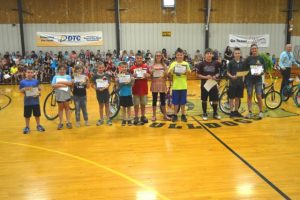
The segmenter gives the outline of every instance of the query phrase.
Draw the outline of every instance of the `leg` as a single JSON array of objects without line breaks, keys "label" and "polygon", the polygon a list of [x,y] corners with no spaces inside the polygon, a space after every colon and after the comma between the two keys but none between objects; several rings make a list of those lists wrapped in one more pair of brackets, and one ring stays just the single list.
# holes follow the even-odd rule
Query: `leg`
[{"label": "leg", "polygon": [[62,103],[58,103],[58,112],[59,120],[59,124],[62,124],[63,122],[63,114],[64,104]]},{"label": "leg", "polygon": [[109,102],[108,102],[106,103],[105,104],[105,109],[106,119],[109,120],[110,118],[110,113],[109,106]]},{"label": "leg", "polygon": [[80,101],[79,97],[75,96],[74,97],[75,110],[75,114],[76,122],[79,122],[80,120]]},{"label": "leg", "polygon": [[81,103],[80,101],[81,105],[82,106],[80,106],[82,111],[84,120],[87,122],[88,120],[87,105],[87,97],[85,96],[83,97],[81,97]]},{"label": "leg", "polygon": [[126,107],[122,106],[122,119],[125,120],[126,120]]},{"label": "leg", "polygon": [[28,127],[29,129],[30,123],[30,116],[29,118],[25,118],[25,123],[27,128]]},{"label": "leg", "polygon": [[152,120],[155,121],[156,117],[156,109],[157,103],[158,93],[156,92],[152,92],[152,105],[153,115]]},{"label": "leg", "polygon": [[103,103],[99,103],[99,108],[100,120],[104,120],[103,112],[104,104]]},{"label": "leg", "polygon": [[70,113],[71,115],[70,109],[70,105],[69,107],[70,102],[68,101],[69,102],[65,102],[64,105],[65,113],[67,121],[67,123],[70,123]]}]

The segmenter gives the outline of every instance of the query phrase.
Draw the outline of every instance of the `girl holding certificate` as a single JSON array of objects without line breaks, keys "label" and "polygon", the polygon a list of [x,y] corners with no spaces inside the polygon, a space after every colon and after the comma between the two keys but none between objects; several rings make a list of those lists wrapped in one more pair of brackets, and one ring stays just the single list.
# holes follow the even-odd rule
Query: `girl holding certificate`
[{"label": "girl holding certificate", "polygon": [[152,93],[152,104],[153,112],[152,121],[156,121],[156,111],[158,94],[159,92],[160,100],[160,105],[162,108],[165,120],[169,120],[171,119],[167,116],[166,109],[166,101],[167,83],[166,85],[167,79],[167,71],[168,69],[165,63],[161,52],[156,52],[155,56],[154,63],[150,68],[149,70],[151,75],[151,81],[152,79],[150,90]]},{"label": "girl holding certificate", "polygon": [[66,118],[67,122],[66,124],[67,128],[71,129],[72,125],[70,119],[70,108],[69,104],[71,99],[71,91],[70,87],[74,84],[73,83],[70,76],[66,74],[66,69],[64,65],[60,64],[57,69],[58,70],[58,74],[54,76],[52,82],[52,86],[55,90],[55,94],[57,103],[58,103],[58,107],[59,123],[57,129],[60,130],[63,128],[63,111],[65,111]]},{"label": "girl holding certificate", "polygon": [[96,92],[96,94],[99,106],[100,119],[98,121],[96,125],[99,126],[103,124],[104,124],[104,118],[103,111],[105,106],[105,112],[107,121],[107,125],[112,125],[112,120],[110,119],[109,102],[110,95],[109,93],[109,89],[111,77],[109,74],[105,73],[105,67],[103,62],[97,62],[95,66],[97,69],[97,71],[95,75],[94,73],[93,80],[93,87],[95,88]]},{"label": "girl holding certificate", "polygon": [[263,84],[262,75],[264,74],[265,66],[264,59],[260,56],[258,54],[258,47],[256,44],[252,44],[250,50],[250,56],[248,56],[244,62],[244,66],[248,71],[249,69],[249,73],[245,78],[245,82],[247,90],[247,100],[248,108],[249,114],[248,112],[247,118],[251,118],[253,117],[252,110],[252,98],[253,88],[255,88],[256,96],[258,101],[259,113],[259,118],[263,118],[262,105],[262,92]]},{"label": "girl holding certificate", "polygon": [[172,103],[174,106],[174,114],[172,118],[172,122],[176,122],[178,119],[177,114],[179,105],[182,113],[181,117],[181,121],[186,122],[187,122],[185,107],[185,105],[187,101],[187,74],[191,72],[190,67],[188,63],[184,61],[184,52],[182,49],[178,48],[175,53],[176,60],[172,63],[171,64],[169,70],[168,68],[168,73],[171,75],[173,83],[172,88]]}]

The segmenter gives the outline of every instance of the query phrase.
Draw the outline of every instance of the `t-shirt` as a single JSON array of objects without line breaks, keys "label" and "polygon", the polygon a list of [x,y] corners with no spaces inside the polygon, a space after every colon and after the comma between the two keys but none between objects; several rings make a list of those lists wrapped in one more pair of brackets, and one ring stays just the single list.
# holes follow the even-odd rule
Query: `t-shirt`
[{"label": "t-shirt", "polygon": [[[74,82],[73,95],[76,96],[86,96],[86,88],[87,84],[86,81],[84,82],[75,82],[76,78],[76,75],[74,78]],[[86,80],[86,76],[84,75],[80,75],[80,76],[83,80]]]},{"label": "t-shirt", "polygon": [[[143,96],[148,94],[148,81],[145,77],[144,79],[136,79],[133,86],[132,91],[133,91],[133,95]],[[149,73],[149,69],[147,65],[145,64],[143,64],[140,66],[135,65],[131,67],[130,71],[132,74],[134,73],[136,69],[140,69],[144,70],[148,73]]]},{"label": "t-shirt", "polygon": [[[21,89],[27,87],[38,87],[39,85],[39,81],[35,79],[30,79],[32,80],[26,79],[25,79],[20,82],[19,89]],[[28,96],[24,95],[24,104],[25,106],[34,105],[39,105],[39,96],[35,97],[31,96]]]},{"label": "t-shirt", "polygon": [[[236,60],[231,60],[228,65],[227,69],[229,73],[233,76],[234,76],[238,73],[237,72],[245,71],[244,66],[243,68],[243,63],[241,61],[237,62]],[[241,84],[243,83],[243,79],[242,77],[238,77],[238,78],[234,80],[232,79],[230,79],[230,85],[237,84]]]},{"label": "t-shirt", "polygon": [[[220,69],[222,65],[222,64],[216,61],[209,62],[205,61],[203,61],[197,65],[197,70],[198,74],[200,74],[204,76],[211,75],[209,76],[214,76],[219,73]],[[203,87],[207,80],[205,79],[201,79],[201,84]]]},{"label": "t-shirt", "polygon": [[[119,83],[119,95],[122,96],[131,96],[132,94],[132,87],[133,83],[131,82],[127,84],[121,83]],[[131,74],[127,74],[125,75],[129,75]]]},{"label": "t-shirt", "polygon": [[246,77],[247,80],[261,81],[262,80],[262,76],[261,75],[259,76],[255,75],[251,75],[251,71],[250,66],[253,65],[263,65],[264,70],[265,72],[265,64],[264,59],[260,56],[249,56],[249,58],[248,56],[244,62],[243,67],[246,69],[244,70],[249,70],[249,72],[247,76]]},{"label": "t-shirt", "polygon": [[[97,73],[93,75],[92,80],[95,86],[97,86],[97,79],[108,80],[108,84],[110,84],[111,80],[111,76],[110,75],[106,73],[102,73],[102,74]],[[102,91],[96,90],[97,93],[99,93]]]},{"label": "t-shirt", "polygon": [[185,74],[176,74],[175,71],[175,67],[186,67],[186,71],[189,72],[191,71],[190,68],[189,64],[187,62],[183,61],[179,63],[177,61],[173,61],[175,62],[172,62],[169,68],[168,72],[172,74],[173,78],[172,90],[187,90],[187,75]]}]

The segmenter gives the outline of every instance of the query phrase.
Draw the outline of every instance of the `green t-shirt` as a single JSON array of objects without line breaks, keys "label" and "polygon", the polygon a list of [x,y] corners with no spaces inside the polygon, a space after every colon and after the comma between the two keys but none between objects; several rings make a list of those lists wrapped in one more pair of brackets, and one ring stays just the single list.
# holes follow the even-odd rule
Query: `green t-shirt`
[{"label": "green t-shirt", "polygon": [[188,63],[184,61],[180,63],[179,63],[176,61],[174,61],[170,66],[168,72],[172,74],[173,82],[172,89],[175,90],[186,90],[187,88],[187,77],[186,73],[182,74],[176,72],[181,72],[185,67],[186,72],[191,72],[190,67]]}]

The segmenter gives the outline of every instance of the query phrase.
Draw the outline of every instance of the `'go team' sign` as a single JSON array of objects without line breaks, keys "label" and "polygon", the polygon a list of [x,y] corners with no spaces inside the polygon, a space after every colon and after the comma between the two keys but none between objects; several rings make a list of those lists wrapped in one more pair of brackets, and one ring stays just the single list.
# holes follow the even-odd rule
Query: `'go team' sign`
[{"label": "'go team' sign", "polygon": [[95,32],[37,32],[36,39],[36,46],[45,46],[49,47],[66,46],[98,46],[103,45],[103,42],[102,31],[97,31]]}]

